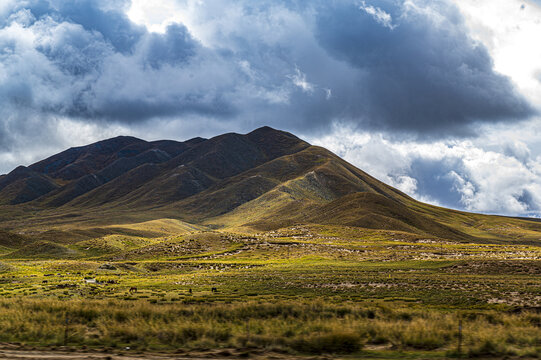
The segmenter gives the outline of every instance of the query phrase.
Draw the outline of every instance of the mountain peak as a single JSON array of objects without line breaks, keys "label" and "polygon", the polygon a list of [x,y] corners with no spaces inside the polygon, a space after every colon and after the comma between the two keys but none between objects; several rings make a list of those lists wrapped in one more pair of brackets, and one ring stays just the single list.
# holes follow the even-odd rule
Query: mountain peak
[{"label": "mountain peak", "polygon": [[[255,229],[274,229],[299,223],[344,225],[415,233],[424,236],[428,234],[451,239],[470,239],[468,235],[437,221],[438,217],[427,215],[426,209],[433,209],[428,205],[422,205],[399,191],[381,182],[323,148],[311,145],[290,133],[265,126],[245,134],[228,133],[208,139],[196,138],[184,142],[165,140],[148,142],[131,136],[119,136],[88,145],[69,149],[28,167],[20,167],[0,178],[0,205],[30,203],[32,208],[61,213],[82,213],[91,221],[111,222],[128,217],[151,219],[156,216],[167,216],[192,223],[206,222],[215,226],[246,226]],[[434,209],[435,212],[447,214],[445,209]],[[111,218],[103,216],[104,210]]]},{"label": "mountain peak", "polygon": [[275,129],[271,127],[267,126],[263,126],[261,127],[256,129],[245,135],[249,137],[268,136],[286,136],[300,140],[299,138],[292,134],[288,132],[281,130]]},{"label": "mountain peak", "polygon": [[265,126],[267,125],[260,127],[250,132],[250,133],[263,132],[282,132],[282,131],[275,129],[269,126]]}]

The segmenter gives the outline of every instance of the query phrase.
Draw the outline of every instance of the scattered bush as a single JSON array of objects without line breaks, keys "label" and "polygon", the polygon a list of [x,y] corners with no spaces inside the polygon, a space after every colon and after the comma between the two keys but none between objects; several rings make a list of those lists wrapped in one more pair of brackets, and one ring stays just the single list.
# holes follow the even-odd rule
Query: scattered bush
[{"label": "scattered bush", "polygon": [[291,348],[299,352],[307,354],[322,354],[326,353],[333,354],[349,354],[357,352],[361,349],[361,340],[358,334],[343,332],[344,333],[337,332],[328,334],[307,336],[308,337],[299,337],[290,342]]}]

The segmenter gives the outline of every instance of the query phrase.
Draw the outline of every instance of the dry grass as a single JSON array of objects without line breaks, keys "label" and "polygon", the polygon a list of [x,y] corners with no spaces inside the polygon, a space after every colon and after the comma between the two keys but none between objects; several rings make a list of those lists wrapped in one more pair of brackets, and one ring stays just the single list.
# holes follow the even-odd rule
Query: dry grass
[{"label": "dry grass", "polygon": [[152,304],[146,301],[90,300],[37,300],[21,299],[16,302],[4,299],[0,301],[0,341],[42,346],[51,346],[63,344],[67,318],[68,344],[93,347],[129,347],[141,350],[171,350],[181,347],[185,349],[246,347],[264,349],[274,348],[291,353],[319,354],[324,353],[358,353],[364,346],[385,345],[392,349],[405,351],[418,350],[430,350],[451,355],[455,353],[458,342],[457,326],[460,317],[464,322],[463,352],[472,356],[489,355],[514,355],[541,356],[541,314],[526,312],[516,314],[491,311],[446,312],[404,307],[393,307],[383,304],[333,304],[320,301],[283,301],[271,303],[251,302],[224,304]]}]

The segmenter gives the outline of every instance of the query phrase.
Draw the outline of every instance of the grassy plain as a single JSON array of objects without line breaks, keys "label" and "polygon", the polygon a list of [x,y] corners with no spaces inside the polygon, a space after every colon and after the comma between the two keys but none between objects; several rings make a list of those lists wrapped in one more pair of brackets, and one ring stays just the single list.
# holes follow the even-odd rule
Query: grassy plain
[{"label": "grassy plain", "polygon": [[[273,231],[256,233],[245,229],[216,230],[167,219],[101,229],[71,229],[81,237],[76,242],[66,235],[66,229],[49,230],[45,236],[21,245],[11,237],[0,249],[0,342],[40,348],[75,348],[170,352],[216,350],[218,356],[253,356],[263,353],[308,356],[327,354],[344,357],[403,358],[506,357],[541,358],[541,248],[536,243],[509,241],[478,243],[453,241],[404,232],[329,225],[296,225]],[[458,325],[463,324],[460,352]],[[519,231],[507,226],[502,232]]]}]

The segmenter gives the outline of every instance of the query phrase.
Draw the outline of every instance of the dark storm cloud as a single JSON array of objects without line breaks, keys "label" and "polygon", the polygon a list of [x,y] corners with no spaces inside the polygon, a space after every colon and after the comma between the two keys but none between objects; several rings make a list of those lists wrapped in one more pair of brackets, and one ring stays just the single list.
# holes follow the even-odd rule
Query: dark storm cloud
[{"label": "dark storm cloud", "polygon": [[143,45],[144,49],[145,59],[153,68],[158,68],[164,65],[179,66],[187,62],[189,58],[195,56],[198,49],[199,44],[194,41],[186,27],[178,24],[174,24],[167,27],[165,35],[157,34],[149,34]]},{"label": "dark storm cloud", "polygon": [[168,100],[164,99],[158,102],[142,99],[130,99],[124,100],[114,99],[111,101],[104,101],[99,108],[91,113],[85,108],[78,110],[76,109],[70,114],[74,116],[86,116],[89,118],[104,117],[111,118],[125,122],[130,123],[156,117],[176,115],[179,116],[186,114],[194,113],[211,117],[216,116],[224,118],[235,115],[235,110],[231,107],[230,103],[219,98],[209,99],[202,99],[203,95],[194,94],[188,97],[176,100]]},{"label": "dark storm cloud", "polygon": [[534,213],[539,211],[540,207],[538,201],[532,193],[532,192],[526,189],[524,189],[521,195],[517,197],[516,196],[517,201],[523,204],[524,204],[528,214]]},{"label": "dark storm cloud", "polygon": [[227,123],[233,130],[266,124],[305,132],[324,129],[337,120],[379,130],[402,131],[438,137],[468,133],[472,124],[522,119],[532,114],[531,107],[515,91],[510,81],[492,70],[492,61],[483,45],[473,43],[456,8],[446,2],[406,1],[316,1],[308,3],[295,1],[213,1],[200,4],[196,15],[209,34],[205,42],[197,41],[188,28],[179,23],[170,25],[163,34],[149,32],[143,27],[132,23],[125,14],[127,1],[63,0],[41,0],[27,2],[11,1],[7,12],[0,13],[0,111],[8,139],[23,133],[28,112],[44,120],[65,117],[87,123],[150,124],[156,118],[180,121],[193,115]]},{"label": "dark storm cloud", "polygon": [[456,8],[443,2],[431,2],[430,7],[420,8],[429,4],[421,2],[417,5],[403,5],[401,13],[397,11],[394,1],[372,1],[373,6],[386,13],[396,21],[392,26],[382,26],[378,18],[367,12],[359,11],[355,4],[346,4],[329,8],[319,16],[317,33],[322,45],[334,56],[347,62],[365,74],[358,86],[368,90],[357,100],[363,104],[361,113],[350,115],[366,117],[372,126],[421,132],[435,132],[443,130],[454,132],[461,131],[465,125],[478,121],[492,122],[502,120],[522,118],[532,114],[532,108],[514,89],[509,79],[493,72],[493,62],[484,46],[474,42],[469,38],[461,16]]}]

